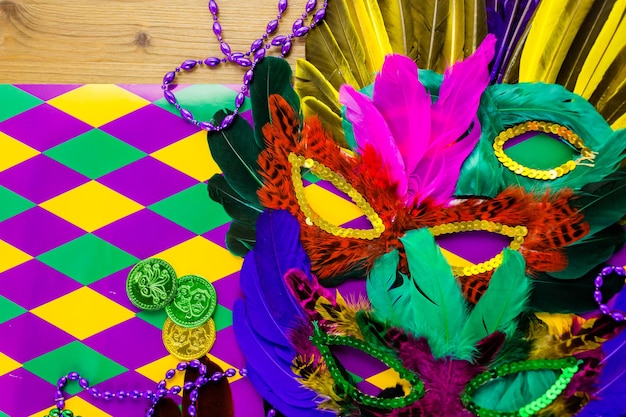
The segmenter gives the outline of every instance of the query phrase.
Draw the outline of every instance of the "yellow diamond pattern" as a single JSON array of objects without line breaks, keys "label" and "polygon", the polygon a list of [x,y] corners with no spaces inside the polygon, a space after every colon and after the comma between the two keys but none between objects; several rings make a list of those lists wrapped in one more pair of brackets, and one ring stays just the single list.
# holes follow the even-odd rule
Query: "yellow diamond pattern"
[{"label": "yellow diamond pattern", "polygon": [[206,132],[202,131],[174,143],[151,154],[152,157],[200,181],[205,181],[217,173],[221,173],[221,171],[211,156],[207,143],[207,136]]},{"label": "yellow diamond pattern", "polygon": [[83,287],[32,310],[32,313],[81,340],[136,316],[133,312],[91,289],[87,287]]},{"label": "yellow diamond pattern", "polygon": [[95,181],[91,181],[40,204],[45,209],[89,232],[93,231],[142,209],[143,206],[107,187]]},{"label": "yellow diamond pattern", "polygon": [[241,258],[236,257],[225,249],[210,241],[201,236],[197,236],[185,242],[184,242],[154,256],[165,260],[173,266],[179,277],[190,274],[199,275],[212,282],[216,281],[237,271],[241,268],[243,262]]},{"label": "yellow diamond pattern", "polygon": [[[164,370],[175,369],[180,360],[171,355],[168,355],[134,370],[140,374],[155,382],[161,381],[165,372]],[[175,385],[184,386],[184,372],[177,372],[175,376],[172,379],[168,380],[168,387]]]},{"label": "yellow diamond pattern", "polygon": [[99,127],[122,116],[149,104],[148,101],[118,86],[110,84],[88,84],[80,87],[48,101],[49,104],[81,120],[94,127]]},{"label": "yellow diamond pattern", "polygon": [[1,352],[0,353],[0,376],[4,375],[20,367],[21,365],[20,363],[12,359],[12,358]]},{"label": "yellow diamond pattern", "polygon": [[[74,414],[74,416],[91,417],[112,417],[110,414],[106,413],[88,402],[77,396],[75,396],[66,400],[66,407],[64,408],[71,410]],[[52,405],[36,413],[29,416],[30,417],[37,417],[46,416],[51,409],[55,407],[51,404]]]},{"label": "yellow diamond pattern", "polygon": [[0,240],[0,272],[3,272],[14,267],[23,263],[33,258],[33,257],[2,240]]},{"label": "yellow diamond pattern", "polygon": [[18,141],[0,131],[0,171],[3,171],[29,159],[39,154],[39,152],[31,147]]},{"label": "yellow diamond pattern", "polygon": [[399,374],[393,369],[390,368],[371,377],[366,379],[369,382],[379,388],[384,389],[388,387],[392,387],[399,383],[404,389],[405,393],[409,392],[411,387],[408,381],[401,379]]}]

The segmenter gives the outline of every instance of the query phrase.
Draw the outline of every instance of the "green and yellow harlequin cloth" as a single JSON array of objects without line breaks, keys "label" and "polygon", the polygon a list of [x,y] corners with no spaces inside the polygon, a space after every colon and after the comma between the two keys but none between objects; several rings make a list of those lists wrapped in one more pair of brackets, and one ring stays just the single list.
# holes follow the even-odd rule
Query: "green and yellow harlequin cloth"
[{"label": "green and yellow harlequin cloth", "polygon": [[[101,390],[151,390],[178,361],[164,349],[160,333],[166,317],[164,311],[144,312],[131,305],[125,293],[125,280],[134,263],[153,256],[171,262],[178,275],[197,274],[214,283],[219,301],[214,317],[218,336],[209,356],[224,368],[246,366],[236,343],[232,327],[232,306],[239,293],[239,270],[243,261],[227,252],[224,242],[229,220],[222,207],[208,199],[205,181],[219,171],[208,150],[206,134],[183,120],[165,100],[158,85],[0,85],[0,393],[0,416],[23,417],[44,415],[53,407],[56,379],[75,370]],[[96,400],[74,382],[67,385],[67,407],[83,417],[142,416],[149,404],[146,400]],[[176,86],[176,94],[200,119],[208,119],[216,110],[232,106],[238,86],[218,85]],[[324,201],[324,216],[339,223],[347,222],[361,215],[350,203],[313,181],[307,187],[309,194]],[[263,416],[262,401],[246,378],[236,376],[230,379],[237,417]],[[382,386],[390,371],[373,366],[357,368],[361,386]],[[181,384],[182,375],[176,375],[171,384]],[[242,115],[251,120],[248,109]]]}]

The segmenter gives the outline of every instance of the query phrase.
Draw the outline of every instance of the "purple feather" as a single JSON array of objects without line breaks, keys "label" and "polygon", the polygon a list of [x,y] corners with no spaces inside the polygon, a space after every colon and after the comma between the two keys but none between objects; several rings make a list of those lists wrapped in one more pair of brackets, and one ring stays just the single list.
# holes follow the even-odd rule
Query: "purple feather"
[{"label": "purple feather", "polygon": [[501,82],[503,76],[511,58],[513,52],[520,41],[540,0],[491,0],[486,3],[488,32],[495,35],[497,39],[495,60],[491,70],[490,77],[491,82]]},{"label": "purple feather", "polygon": [[257,225],[257,242],[255,248],[246,256],[240,275],[243,298],[236,301],[233,313],[233,325],[237,341],[247,361],[248,374],[257,391],[276,408],[284,414],[311,417],[321,417],[332,415],[316,409],[317,405],[316,394],[302,387],[291,370],[291,363],[295,356],[295,351],[288,338],[292,328],[306,318],[286,287],[283,276],[291,268],[303,269],[308,275],[309,261],[299,242],[299,223],[288,212],[278,211],[268,212],[259,217]]},{"label": "purple feather", "polygon": [[[592,400],[577,416],[582,417],[609,416],[626,416],[626,405],[622,399],[626,397],[626,331],[622,331],[618,336],[604,343],[602,347],[605,356],[602,362],[603,367],[596,395],[597,399]],[[626,291],[622,291],[618,296],[615,303],[614,308],[620,311],[626,310]]]}]

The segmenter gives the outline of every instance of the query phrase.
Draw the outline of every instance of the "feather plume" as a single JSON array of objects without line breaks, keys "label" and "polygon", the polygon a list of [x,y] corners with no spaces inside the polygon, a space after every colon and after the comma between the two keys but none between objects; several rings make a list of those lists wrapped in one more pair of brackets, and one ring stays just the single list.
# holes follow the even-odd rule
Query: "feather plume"
[{"label": "feather plume", "polygon": [[609,124],[613,123],[626,112],[626,108],[623,103],[626,102],[626,45],[617,55],[614,60],[603,75],[603,77],[596,89],[589,99],[590,103],[596,107],[599,113],[603,115]]},{"label": "feather plume", "polygon": [[174,400],[170,398],[165,397],[160,399],[159,399],[154,407],[154,411],[153,416],[156,417],[181,417],[181,411],[178,406]]},{"label": "feather plume", "polygon": [[595,2],[589,11],[585,19],[579,28],[566,57],[564,60],[557,78],[556,83],[560,84],[569,90],[573,91],[581,69],[587,56],[603,26],[607,20],[616,0],[607,0],[600,2]]},{"label": "feather plume", "polygon": [[237,220],[233,220],[230,225],[226,235],[226,245],[230,252],[237,256],[244,256],[254,247],[256,239],[256,234],[254,226]]},{"label": "feather plume", "polygon": [[262,150],[265,146],[264,141],[263,127],[271,121],[271,111],[268,101],[270,96],[274,94],[279,94],[292,108],[294,113],[298,114],[300,110],[299,99],[292,87],[292,73],[291,66],[285,60],[275,57],[268,57],[267,59],[263,59],[260,64],[255,67],[253,80],[250,85],[250,98],[253,111],[254,129],[254,137],[257,147]]},{"label": "feather plume", "polygon": [[490,78],[491,82],[511,82],[503,80],[510,78],[508,73],[514,73],[517,80],[517,71],[513,71],[519,64],[519,57],[529,29],[529,23],[539,3],[539,0],[520,1],[498,0],[487,0],[486,8],[488,32],[494,34],[497,38],[495,59],[491,69]]},{"label": "feather plume", "polygon": [[350,147],[346,139],[343,126],[343,121],[340,115],[338,115],[322,102],[314,97],[310,96],[307,96],[302,99],[302,105],[303,115],[305,120],[314,117],[318,118],[326,130],[330,132],[335,142],[340,146],[346,148]]},{"label": "feather plume", "polygon": [[574,89],[574,92],[585,98],[589,98],[593,93],[611,64],[616,58],[618,54],[626,45],[626,0],[618,0],[613,7],[607,21],[602,28],[585,61],[582,67]]},{"label": "feather plume", "polygon": [[399,151],[392,133],[383,116],[370,100],[365,96],[357,92],[350,86],[343,86],[340,90],[340,101],[346,105],[346,117],[353,125],[355,140],[362,154],[367,146],[373,147],[382,158],[391,182],[397,185],[398,196],[405,196],[407,191],[407,180],[404,162]]},{"label": "feather plume", "polygon": [[[250,202],[258,201],[256,194],[257,190],[263,185],[258,170],[257,158],[261,149],[257,144],[252,141],[252,127],[242,118],[237,117],[229,129],[208,133],[208,142],[211,155],[222,171],[227,182],[238,194]],[[218,124],[225,117],[226,113],[221,111],[216,114]]]},{"label": "feather plume", "polygon": [[284,273],[292,267],[308,271],[308,261],[300,246],[298,237],[299,227],[298,222],[285,212],[267,212],[261,215],[257,224],[258,235],[256,248],[246,256],[241,274],[241,286],[244,297],[234,304],[233,319],[235,335],[247,361],[248,374],[258,392],[274,406],[286,415],[323,416],[323,412],[316,410],[315,394],[302,388],[291,371],[291,361],[296,355],[288,340],[287,333],[299,320],[304,320],[304,316],[298,304],[291,297],[283,279]]},{"label": "feather plume", "polygon": [[222,205],[227,214],[232,218],[246,224],[254,225],[256,222],[260,213],[262,213],[262,207],[257,198],[256,201],[249,201],[240,196],[228,183],[225,179],[223,175],[215,174],[208,180],[208,193],[210,198],[214,201]]},{"label": "feather plume", "polygon": [[351,18],[353,22],[358,22],[356,29],[362,45],[366,45],[365,52],[365,63],[370,74],[376,73],[382,66],[385,56],[393,52],[385,27],[385,24],[377,0],[353,0],[345,2],[350,13]]},{"label": "feather plume", "polygon": [[463,330],[464,336],[468,338],[470,343],[475,343],[493,333],[499,331],[510,337],[517,329],[515,318],[525,309],[530,287],[530,281],[525,274],[525,264],[522,254],[505,248],[503,263],[494,273],[490,280],[488,289],[475,306],[471,312]]},{"label": "feather plume", "polygon": [[519,78],[520,82],[534,82],[541,81],[547,83],[551,83],[555,81],[562,63],[579,28],[583,22],[593,3],[593,0],[542,0],[537,9],[521,56]]},{"label": "feather plume", "polygon": [[448,64],[452,62],[443,54],[446,35],[447,33],[447,22],[449,15],[449,0],[418,1],[416,4],[413,17],[415,27],[415,31],[418,42],[417,64],[421,68],[434,70],[438,72],[443,72]]},{"label": "feather plume", "polygon": [[415,14],[416,2],[408,0],[379,0],[378,2],[392,49],[396,53],[404,55],[414,60],[417,58],[417,40],[414,29],[415,24],[412,18]]},{"label": "feather plume", "polygon": [[465,37],[465,17],[464,2],[460,1],[450,0],[448,8],[449,14],[446,24],[446,34],[444,44],[444,54],[448,60],[445,65],[448,66],[455,62],[462,60],[466,56],[464,55]]},{"label": "feather plume", "polygon": [[[404,237],[400,238],[404,246],[409,266],[410,277],[405,277],[401,286],[393,289],[394,292],[402,291],[406,306],[415,315],[408,321],[403,323],[403,327],[411,331],[414,335],[426,337],[435,357],[440,357],[453,354],[458,358],[466,358],[473,353],[473,345],[468,345],[461,331],[467,313],[466,304],[459,287],[451,273],[450,267],[438,247],[434,244],[434,239],[428,230],[422,229],[409,231]],[[395,307],[400,309],[400,304]]]},{"label": "feather plume", "polygon": [[465,31],[464,52],[464,56],[468,56],[475,52],[478,47],[483,40],[487,33],[487,20],[485,0],[464,0]]},{"label": "feather plume", "polygon": [[296,70],[295,74],[296,80],[295,89],[300,97],[312,97],[316,98],[333,112],[339,116],[341,113],[341,109],[338,104],[339,96],[338,89],[328,81],[316,66],[305,60],[299,59],[296,63]]},{"label": "feather plume", "polygon": [[[337,90],[344,84],[356,86],[361,86],[361,83],[357,80],[352,72],[350,63],[345,55],[343,50],[327,22],[322,22],[317,28],[308,35],[307,42],[315,42],[316,48],[307,48],[306,55],[307,60],[321,72],[332,86]],[[353,35],[347,35],[349,43],[347,52],[353,52],[355,61],[359,54],[360,43],[354,43]]]}]

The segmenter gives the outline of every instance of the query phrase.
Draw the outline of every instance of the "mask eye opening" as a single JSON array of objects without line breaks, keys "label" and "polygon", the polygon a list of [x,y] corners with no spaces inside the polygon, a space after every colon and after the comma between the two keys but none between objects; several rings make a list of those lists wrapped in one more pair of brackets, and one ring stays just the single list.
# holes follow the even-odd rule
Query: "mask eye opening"
[{"label": "mask eye opening", "polygon": [[[288,159],[292,166],[291,175],[297,201],[301,211],[306,217],[306,223],[310,226],[315,225],[328,233],[341,237],[348,237],[360,239],[372,240],[378,238],[386,230],[382,220],[362,195],[347,182],[344,178],[337,174],[321,163],[314,160],[291,152],[288,157]],[[372,225],[372,229],[345,228],[332,224],[324,219],[312,209],[306,197],[303,183],[301,170],[303,167],[308,169],[319,178],[330,182],[339,190],[347,194],[353,202],[365,215]]]},{"label": "mask eye opening", "polygon": [[[493,150],[495,155],[502,165],[514,173],[531,179],[542,180],[553,180],[561,177],[571,172],[578,166],[582,166],[593,167],[597,152],[592,151],[589,147],[585,146],[583,139],[566,127],[551,122],[539,121],[527,121],[527,122],[516,125],[505,130],[495,137],[493,143]],[[515,161],[504,152],[504,145],[509,140],[529,132],[535,131],[542,132],[552,135],[555,135],[566,144],[571,145],[579,152],[579,156],[575,159],[569,160],[557,167],[550,169],[536,169],[527,167]]]},{"label": "mask eye opening", "polygon": [[[313,334],[310,341],[318,348],[335,383],[336,390],[356,402],[365,406],[370,407],[389,410],[409,406],[425,395],[424,386],[418,375],[405,368],[400,361],[383,350],[350,336],[329,335],[321,330],[317,322],[313,322]],[[379,360],[397,372],[401,378],[409,382],[411,388],[409,393],[403,397],[385,398],[376,397],[364,393],[345,379],[330,349],[331,345],[346,346],[362,351]]]},{"label": "mask eye opening", "polygon": [[[499,416],[515,416],[526,417],[531,416],[549,406],[567,387],[583,362],[573,357],[567,357],[558,359],[538,359],[522,361],[501,365],[493,369],[484,372],[478,375],[469,382],[461,396],[461,400],[467,410],[476,416],[486,416],[490,415]],[[561,370],[560,374],[555,382],[543,395],[520,408],[519,410],[512,412],[503,412],[487,409],[480,406],[474,402],[472,396],[481,386],[491,381],[502,377],[520,372],[529,371],[534,370]]]}]

